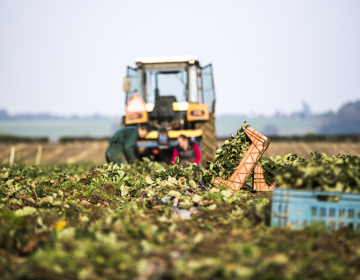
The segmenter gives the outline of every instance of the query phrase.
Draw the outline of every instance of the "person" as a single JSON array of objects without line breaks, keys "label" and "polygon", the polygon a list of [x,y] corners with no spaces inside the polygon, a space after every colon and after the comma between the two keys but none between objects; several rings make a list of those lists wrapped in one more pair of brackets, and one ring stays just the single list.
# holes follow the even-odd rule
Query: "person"
[{"label": "person", "polygon": [[130,126],[119,129],[113,136],[110,140],[110,144],[105,154],[106,159],[107,163],[116,163],[119,165],[122,163],[127,164],[127,163],[131,164],[135,164],[135,155],[134,151],[138,138],[144,138],[151,131],[151,127],[150,123],[141,123],[136,126]]},{"label": "person", "polygon": [[189,141],[188,137],[182,134],[178,138],[178,146],[174,149],[172,157],[172,161],[175,165],[176,163],[174,158],[179,157],[179,165],[181,165],[185,167],[187,166],[187,162],[199,164],[199,163],[201,159],[201,154],[198,146],[197,143]]}]

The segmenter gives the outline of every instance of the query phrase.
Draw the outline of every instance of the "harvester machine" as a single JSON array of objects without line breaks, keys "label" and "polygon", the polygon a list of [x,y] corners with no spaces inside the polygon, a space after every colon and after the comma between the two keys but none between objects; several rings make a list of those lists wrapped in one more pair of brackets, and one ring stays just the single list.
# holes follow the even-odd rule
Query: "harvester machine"
[{"label": "harvester machine", "polygon": [[251,127],[247,127],[245,132],[253,143],[250,146],[242,159],[239,164],[237,168],[228,180],[220,178],[215,178],[213,182],[215,186],[222,184],[228,186],[234,191],[240,190],[246,180],[250,175],[254,169],[254,173],[252,189],[256,191],[272,191],[275,187],[276,183],[274,181],[273,185],[267,185],[264,176],[263,171],[263,167],[257,163],[270,144],[270,140],[266,137]]},{"label": "harvester machine", "polygon": [[215,117],[215,94],[211,64],[201,67],[195,56],[184,56],[180,57],[163,57],[159,58],[143,57],[136,59],[137,68],[127,67],[127,75],[124,80],[124,90],[126,94],[126,114],[122,119],[120,127],[136,125],[143,122],[150,122],[154,130],[149,133],[145,139],[137,141],[137,153],[139,157],[146,156],[153,160],[163,161],[170,160],[172,151],[177,145],[177,138],[182,134],[188,137],[193,141],[198,143],[202,157],[201,165],[205,166],[206,161],[214,161],[216,150]]}]

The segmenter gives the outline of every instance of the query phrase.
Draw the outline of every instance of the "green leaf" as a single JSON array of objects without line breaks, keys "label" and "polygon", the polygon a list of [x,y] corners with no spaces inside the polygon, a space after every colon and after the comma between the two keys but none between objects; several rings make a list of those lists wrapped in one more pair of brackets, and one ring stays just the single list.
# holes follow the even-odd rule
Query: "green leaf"
[{"label": "green leaf", "polygon": [[206,208],[210,210],[215,210],[217,206],[216,204],[211,204],[211,205]]},{"label": "green leaf", "polygon": [[220,192],[223,197],[228,198],[232,196],[234,194],[229,190],[223,190]]},{"label": "green leaf", "polygon": [[42,198],[39,203],[40,204],[42,204],[47,203],[52,204],[54,200],[54,197],[52,196],[47,196],[43,198]]},{"label": "green leaf", "polygon": [[190,186],[194,189],[196,189],[197,186],[195,181],[194,180],[190,180],[189,182]]},{"label": "green leaf", "polygon": [[36,212],[36,208],[28,206],[26,206],[22,209],[19,209],[15,211],[15,215],[18,216],[23,216],[30,215]]},{"label": "green leaf", "polygon": [[146,183],[149,184],[153,184],[154,182],[148,175],[145,179]]},{"label": "green leaf", "polygon": [[169,191],[168,195],[169,195],[173,197],[180,198],[181,194],[182,193],[172,190],[170,191]]}]

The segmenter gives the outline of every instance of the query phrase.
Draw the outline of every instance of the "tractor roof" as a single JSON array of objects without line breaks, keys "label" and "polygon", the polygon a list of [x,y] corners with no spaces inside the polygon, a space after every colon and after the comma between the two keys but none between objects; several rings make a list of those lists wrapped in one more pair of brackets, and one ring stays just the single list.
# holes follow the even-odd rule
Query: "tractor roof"
[{"label": "tractor roof", "polygon": [[140,57],[136,58],[136,63],[145,64],[167,63],[184,63],[195,64],[193,63],[197,62],[197,57],[194,55],[186,55],[188,56],[184,56],[164,57]]}]

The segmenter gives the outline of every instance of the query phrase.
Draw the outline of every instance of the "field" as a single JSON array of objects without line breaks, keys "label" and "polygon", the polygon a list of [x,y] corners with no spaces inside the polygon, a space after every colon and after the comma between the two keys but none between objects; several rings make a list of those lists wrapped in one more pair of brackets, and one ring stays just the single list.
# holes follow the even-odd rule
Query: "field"
[{"label": "field", "polygon": [[[360,237],[350,228],[343,228],[334,232],[326,232],[320,227],[315,225],[303,230],[297,230],[272,228],[270,224],[271,192],[253,192],[247,187],[235,193],[222,186],[216,187],[204,183],[204,171],[194,166],[183,168],[144,160],[137,163],[135,167],[86,164],[41,164],[36,166],[28,164],[0,165],[0,274],[3,279],[305,279],[360,279]],[[352,178],[358,181],[358,158],[354,157],[345,160],[355,160],[356,166],[352,166]],[[320,163],[316,161],[303,163],[306,168],[308,164]],[[328,159],[337,162],[344,159]]]},{"label": "field", "polygon": [[[42,151],[41,154],[41,163],[64,163],[91,162],[100,164],[105,162],[105,152],[108,146],[108,141],[98,141],[96,142],[79,142],[62,144],[54,143],[41,144]],[[333,142],[294,142],[287,141],[285,142],[273,142],[265,153],[264,157],[274,157],[278,155],[283,156],[289,153],[293,153],[299,156],[309,156],[310,152],[316,151],[330,155],[344,154],[356,156],[360,156],[360,142],[351,142],[345,143]],[[34,163],[38,152],[38,144],[23,143],[16,145],[14,162],[21,163]],[[9,162],[12,144],[8,144],[0,143],[0,162],[5,163]],[[223,141],[218,141],[219,148],[223,143]]]}]

